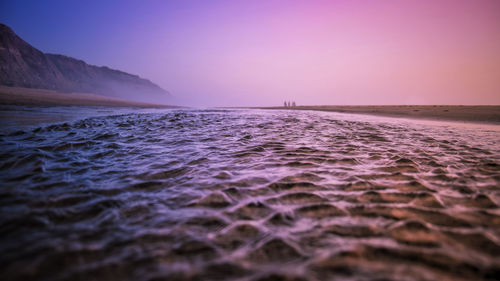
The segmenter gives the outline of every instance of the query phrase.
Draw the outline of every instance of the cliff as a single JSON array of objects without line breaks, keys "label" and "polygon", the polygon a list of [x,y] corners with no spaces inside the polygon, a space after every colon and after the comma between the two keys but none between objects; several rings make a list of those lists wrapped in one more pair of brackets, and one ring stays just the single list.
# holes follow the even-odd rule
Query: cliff
[{"label": "cliff", "polygon": [[81,60],[61,55],[44,53],[36,49],[16,35],[8,26],[0,24],[0,85],[15,87],[46,89],[69,93],[75,92],[82,93],[92,93],[110,97],[143,102],[164,103],[168,102],[170,95],[169,93],[150,81],[131,74],[109,68],[90,65]]}]

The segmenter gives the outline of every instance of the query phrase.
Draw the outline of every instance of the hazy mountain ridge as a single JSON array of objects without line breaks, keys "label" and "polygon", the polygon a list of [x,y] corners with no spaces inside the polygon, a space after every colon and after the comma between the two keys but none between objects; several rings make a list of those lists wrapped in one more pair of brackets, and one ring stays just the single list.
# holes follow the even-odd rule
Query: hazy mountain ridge
[{"label": "hazy mountain ridge", "polygon": [[48,89],[63,92],[72,92],[93,93],[111,97],[146,102],[165,103],[169,97],[169,93],[150,81],[128,73],[103,66],[90,65],[81,60],[62,55],[44,53],[33,47],[18,36],[6,25],[0,24],[0,84],[5,86]]}]

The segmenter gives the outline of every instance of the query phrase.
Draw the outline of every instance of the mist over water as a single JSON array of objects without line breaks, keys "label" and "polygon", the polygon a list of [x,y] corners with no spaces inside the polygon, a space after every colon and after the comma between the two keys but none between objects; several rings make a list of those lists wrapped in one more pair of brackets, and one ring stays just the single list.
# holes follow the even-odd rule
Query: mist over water
[{"label": "mist over water", "polygon": [[343,280],[493,280],[500,275],[500,145],[499,126],[464,125],[459,123],[437,123],[320,112],[240,110],[166,110],[152,113],[121,113],[53,124],[5,128],[0,135],[0,259],[3,280],[322,280],[337,278]]}]

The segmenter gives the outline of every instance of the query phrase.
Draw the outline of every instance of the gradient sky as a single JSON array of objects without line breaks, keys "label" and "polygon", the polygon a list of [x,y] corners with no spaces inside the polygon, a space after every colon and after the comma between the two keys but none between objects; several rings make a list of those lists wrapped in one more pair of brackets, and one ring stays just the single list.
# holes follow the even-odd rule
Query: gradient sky
[{"label": "gradient sky", "polygon": [[247,1],[230,0],[226,1],[127,1],[119,0],[97,1],[52,1],[0,0],[0,21],[12,27],[16,33],[32,45],[45,52],[58,53],[82,59],[91,64],[108,66],[148,78],[169,91],[183,103],[197,106],[281,105],[285,99],[302,104],[500,104],[500,0],[449,0],[409,1],[399,0],[363,1],[349,0],[311,1],[279,1],[275,0]]}]

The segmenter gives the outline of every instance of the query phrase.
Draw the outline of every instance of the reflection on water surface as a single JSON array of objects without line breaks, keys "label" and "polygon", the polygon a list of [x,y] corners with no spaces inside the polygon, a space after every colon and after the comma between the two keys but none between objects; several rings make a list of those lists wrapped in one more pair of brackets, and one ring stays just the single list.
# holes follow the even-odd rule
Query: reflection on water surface
[{"label": "reflection on water surface", "polygon": [[500,277],[500,145],[500,131],[494,127],[430,124],[401,120],[318,112],[235,110],[171,110],[162,112],[99,116],[59,124],[5,129],[0,136],[1,171],[0,176],[0,261],[4,280],[327,280],[488,280]]}]

